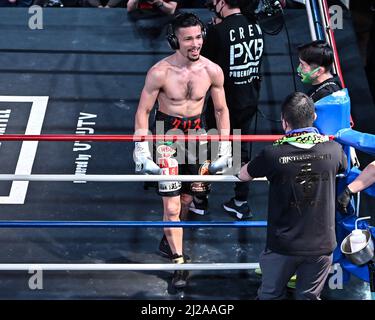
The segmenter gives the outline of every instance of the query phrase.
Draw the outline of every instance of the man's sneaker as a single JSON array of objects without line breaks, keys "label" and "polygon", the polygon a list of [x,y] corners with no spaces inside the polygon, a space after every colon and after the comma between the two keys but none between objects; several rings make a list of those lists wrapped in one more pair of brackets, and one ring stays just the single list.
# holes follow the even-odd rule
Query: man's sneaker
[{"label": "man's sneaker", "polygon": [[189,207],[189,212],[191,212],[199,215],[203,215],[207,214],[208,210],[208,197],[206,196],[200,197],[194,196],[192,201]]},{"label": "man's sneaker", "polygon": [[255,270],[255,274],[259,276],[262,276],[262,273],[261,268],[256,268]]},{"label": "man's sneaker", "polygon": [[225,211],[226,211],[233,217],[239,220],[242,220],[251,219],[253,216],[250,211],[250,209],[247,202],[244,203],[238,206],[235,202],[235,198],[232,198],[231,200],[227,202],[222,205]]},{"label": "man's sneaker", "polygon": [[[168,241],[165,235],[163,235],[163,237],[160,242],[159,247],[159,252],[164,258],[173,259],[173,254],[168,242]],[[184,254],[185,262],[189,263],[191,262],[191,258],[188,255]]]},{"label": "man's sneaker", "polygon": [[297,276],[295,275],[293,275],[290,279],[287,284],[287,287],[290,289],[295,289],[296,287]]},{"label": "man's sneaker", "polygon": [[185,270],[176,270],[174,273],[172,280],[172,286],[178,289],[180,289],[186,287],[187,283],[187,280],[189,276],[189,271]]},{"label": "man's sneaker", "polygon": [[[178,289],[184,288],[187,284],[187,280],[189,276],[189,271],[187,270],[176,270],[174,273],[172,280],[172,286]],[[186,262],[187,262],[184,256],[175,254],[172,257],[172,261],[173,263],[182,264]]]}]

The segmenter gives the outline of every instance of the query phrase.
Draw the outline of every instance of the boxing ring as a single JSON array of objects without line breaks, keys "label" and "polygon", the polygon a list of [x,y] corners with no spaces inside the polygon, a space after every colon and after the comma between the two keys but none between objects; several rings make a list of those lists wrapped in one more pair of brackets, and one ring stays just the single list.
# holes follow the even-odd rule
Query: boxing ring
[{"label": "boxing ring", "polygon": [[[151,271],[174,270],[178,266],[165,263],[153,250],[165,226],[186,228],[185,246],[196,263],[182,266],[196,271],[196,276],[190,289],[190,298],[247,299],[253,295],[259,284],[259,278],[254,282],[251,275],[244,281],[244,273],[230,274],[225,289],[220,290],[220,286],[225,286],[225,273],[209,273],[200,278],[198,270],[249,270],[257,267],[256,259],[264,244],[267,184],[257,182],[250,199],[252,208],[259,221],[199,221],[183,221],[176,224],[149,220],[161,217],[161,211],[155,208],[162,201],[153,193],[145,191],[140,187],[143,181],[161,181],[164,177],[124,174],[122,168],[133,168],[130,151],[115,152],[108,146],[110,157],[103,156],[106,146],[98,142],[134,142],[134,136],[125,137],[114,133],[132,132],[134,124],[132,120],[146,72],[157,59],[163,58],[170,53],[163,35],[151,41],[139,33],[122,12],[109,9],[98,14],[95,10],[66,9],[45,11],[45,29],[41,32],[20,28],[26,12],[2,10],[0,14],[7,31],[0,41],[2,69],[1,82],[4,94],[19,98],[49,96],[47,112],[41,121],[41,131],[35,135],[10,134],[23,132],[29,113],[28,108],[16,101],[3,103],[3,110],[11,109],[11,116],[18,117],[21,121],[10,123],[4,135],[0,135],[2,155],[9,155],[0,174],[1,185],[7,193],[11,182],[30,182],[25,203],[2,205],[1,240],[6,246],[2,253],[0,270],[101,271],[129,271],[118,276],[124,278],[124,286],[133,281],[135,286],[152,284],[144,289],[145,295],[138,295],[139,289],[129,288],[130,297],[167,298],[163,294],[170,275]],[[281,32],[277,41],[266,41],[265,76],[261,92],[260,108],[272,118],[279,119],[279,107],[285,94],[291,90],[291,72],[286,49],[279,44],[287,41]],[[347,86],[358,93],[357,98],[366,98],[362,83],[365,75],[350,79],[361,70],[352,66],[353,61],[359,61],[348,25],[337,39]],[[15,165],[6,165],[16,161],[19,148],[9,150],[8,146],[25,144],[26,141],[50,141],[58,143],[39,143],[31,174],[7,174],[15,171]],[[72,144],[57,142],[80,141],[89,143],[93,141],[91,162],[87,174],[74,175],[74,158],[78,153],[72,152]],[[293,22],[291,34],[296,45],[307,41],[308,28],[305,11],[285,10],[286,21]],[[236,176],[200,176],[198,180],[217,182],[217,189],[212,194],[212,202],[221,202],[227,195],[226,184],[238,181]],[[76,123],[82,113],[97,116],[87,121],[96,122],[95,135],[69,135],[77,130]],[[12,273],[4,273],[6,278],[1,283],[10,296],[27,297],[28,293],[23,292],[24,283],[18,286],[12,283]],[[91,287],[75,274],[73,282],[66,286],[69,297],[77,297],[82,289]],[[280,127],[260,117],[259,133],[280,133]],[[111,297],[122,297],[123,288],[116,291],[116,285],[107,278],[107,292],[91,293],[93,297],[107,297],[109,292],[116,292]],[[213,208],[214,216],[202,217],[208,220],[224,216],[215,203]],[[197,14],[208,21],[210,13],[206,9],[196,10]],[[131,190],[123,193],[122,183],[136,185]],[[354,103],[354,108],[365,110],[365,103]],[[180,182],[197,177],[178,176]],[[96,192],[100,193],[91,204],[89,197]],[[60,297],[64,292],[60,289],[53,298]],[[260,151],[264,140],[254,146]],[[45,296],[50,297],[53,290],[45,290]],[[66,25],[72,25],[72,32],[66,32]],[[301,84],[297,82],[297,90],[303,91]],[[59,278],[57,288],[65,282]],[[72,182],[87,182],[87,184],[73,184]],[[92,174],[103,170],[105,174]],[[205,288],[214,287],[211,293]],[[215,263],[219,261],[239,263]],[[130,273],[134,270],[147,272]],[[111,263],[117,259],[122,263]]]},{"label": "boxing ring", "polygon": [[[162,221],[32,221],[0,220],[0,228],[121,228],[195,228],[200,227],[223,228],[263,228],[267,226],[267,221],[241,221],[229,222],[217,221],[207,222],[185,221],[178,222]],[[26,271],[31,270],[56,271],[113,271],[178,270],[250,270],[259,268],[259,263],[219,263],[151,264],[53,264],[32,263],[28,264],[0,264],[0,270]],[[207,175],[203,176],[189,175],[109,175],[89,175],[81,176],[77,175],[41,174],[22,175],[0,174],[0,181],[40,181],[59,182],[63,181],[112,182],[178,181],[191,182],[240,182],[241,180],[235,176],[219,175]],[[56,142],[67,141],[97,141],[106,142],[110,141],[123,142],[168,140],[177,141],[219,141],[223,138],[218,135],[197,136],[189,135],[184,136],[174,135],[150,135],[144,136],[122,135],[93,135],[89,136],[75,135],[1,135],[0,141],[52,141]],[[269,142],[277,140],[281,135],[232,135],[227,138],[232,141],[257,142]],[[258,178],[253,181],[267,181],[267,178]]]},{"label": "boxing ring", "polygon": [[[186,270],[198,270],[202,271],[213,270],[251,270],[259,268],[259,263],[192,263],[178,264],[170,263],[124,264],[78,263],[74,264],[68,263],[0,263],[0,271],[27,271],[32,270],[55,271],[152,271],[161,270],[165,271]],[[214,228],[263,228],[267,226],[267,221],[239,221],[233,222],[215,221],[207,222],[185,221],[178,222],[160,221],[60,221],[32,221],[0,220],[0,228],[134,228]],[[231,175],[206,175],[202,176],[190,175],[107,175],[86,175],[36,174],[27,175],[7,174],[0,174],[0,181],[65,182],[83,181],[90,182],[141,182],[150,181],[157,182],[161,181],[208,182],[242,182],[238,177]],[[201,141],[219,141],[223,138],[218,135],[197,136],[191,135],[182,136],[176,135],[148,135],[144,136],[122,135],[93,135],[89,136],[75,135],[53,135],[1,135],[0,141],[43,141],[54,142],[89,141],[110,142],[160,141],[160,140],[192,142]],[[279,139],[282,135],[229,135],[228,140],[235,142],[271,142]],[[255,181],[267,181],[266,177],[252,180]],[[334,140],[335,136],[329,134],[329,140]]]},{"label": "boxing ring", "polygon": [[[29,221],[1,220],[0,228],[123,228],[195,228],[200,227],[223,228],[263,228],[267,226],[267,221],[244,221],[226,222],[220,221],[204,222],[136,221]],[[26,271],[31,270],[56,271],[140,271],[165,270],[169,271],[180,270],[250,270],[259,268],[259,263],[212,263],[156,264],[47,264],[29,263],[31,264],[0,264],[0,270]],[[217,175],[206,175],[202,176],[190,175],[110,175],[90,175],[80,176],[76,175],[42,174],[22,175],[0,174],[0,181],[42,181],[59,182],[63,181],[112,182],[178,181],[191,182],[242,182],[237,176]],[[122,142],[170,140],[175,141],[219,141],[223,138],[218,135],[197,136],[189,135],[184,136],[172,135],[150,135],[144,136],[122,135],[102,135],[98,136],[92,135],[88,137],[80,135],[4,135],[0,137],[0,141],[48,141],[52,142],[71,141],[97,141],[106,142],[111,141]],[[231,135],[227,138],[232,141],[249,142],[271,142],[283,137],[280,135]],[[266,177],[252,180],[255,181],[267,181]],[[329,139],[333,140],[334,136],[330,134]]]}]

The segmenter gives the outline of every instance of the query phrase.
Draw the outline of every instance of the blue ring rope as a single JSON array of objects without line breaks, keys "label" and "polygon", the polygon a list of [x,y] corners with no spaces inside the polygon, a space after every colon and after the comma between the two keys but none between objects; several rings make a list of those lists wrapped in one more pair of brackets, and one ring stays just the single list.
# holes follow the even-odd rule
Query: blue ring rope
[{"label": "blue ring rope", "polygon": [[153,228],[176,227],[192,228],[201,227],[235,228],[260,227],[267,227],[267,221],[236,221],[232,222],[214,221],[205,221],[201,222],[195,221],[169,222],[171,221],[45,221],[41,220],[33,221],[11,220],[2,220],[0,223],[0,228],[142,228]]},{"label": "blue ring rope", "polygon": [[311,0],[312,13],[313,17],[313,21],[317,37],[318,40],[325,40],[325,36],[323,28],[322,18],[320,14],[318,2],[317,4],[316,0]]}]

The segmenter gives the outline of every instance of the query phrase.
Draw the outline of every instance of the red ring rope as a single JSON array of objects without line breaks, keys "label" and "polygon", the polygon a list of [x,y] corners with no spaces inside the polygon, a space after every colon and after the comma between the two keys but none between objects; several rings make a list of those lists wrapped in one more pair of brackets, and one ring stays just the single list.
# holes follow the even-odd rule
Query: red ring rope
[{"label": "red ring rope", "polygon": [[[147,141],[163,140],[194,141],[216,141],[225,140],[247,142],[273,142],[284,136],[280,135],[230,135],[223,139],[223,136],[217,135],[84,135],[62,134],[27,135],[11,134],[0,135],[0,141],[92,141],[115,142],[124,142]],[[329,135],[330,140],[333,140],[335,136]]]}]

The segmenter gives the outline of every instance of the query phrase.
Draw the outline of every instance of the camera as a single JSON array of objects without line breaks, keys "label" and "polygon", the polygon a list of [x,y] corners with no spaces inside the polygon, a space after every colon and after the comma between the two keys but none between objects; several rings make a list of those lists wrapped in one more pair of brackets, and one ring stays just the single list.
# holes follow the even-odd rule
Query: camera
[{"label": "camera", "polygon": [[261,0],[259,3],[257,10],[255,12],[256,14],[261,15],[263,14],[269,17],[283,13],[283,3],[285,2],[281,2],[278,0]]}]

